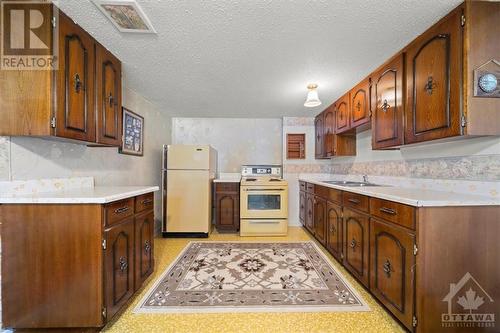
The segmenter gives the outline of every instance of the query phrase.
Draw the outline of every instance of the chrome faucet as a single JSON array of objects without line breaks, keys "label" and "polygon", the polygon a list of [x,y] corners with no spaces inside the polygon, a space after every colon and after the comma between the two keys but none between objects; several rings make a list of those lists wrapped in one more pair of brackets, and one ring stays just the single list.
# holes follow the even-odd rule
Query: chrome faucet
[{"label": "chrome faucet", "polygon": [[368,175],[364,175],[362,176],[363,178],[363,182],[365,183],[369,183],[368,179]]}]

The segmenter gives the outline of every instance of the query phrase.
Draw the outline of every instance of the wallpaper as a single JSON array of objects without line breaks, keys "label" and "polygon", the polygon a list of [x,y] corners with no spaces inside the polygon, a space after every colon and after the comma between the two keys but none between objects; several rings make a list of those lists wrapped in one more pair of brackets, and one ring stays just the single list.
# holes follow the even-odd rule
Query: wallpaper
[{"label": "wallpaper", "polygon": [[218,152],[218,171],[227,173],[236,172],[241,172],[241,165],[248,164],[282,164],[282,119],[257,119],[235,118],[172,118],[172,144],[211,144]]},{"label": "wallpaper", "polygon": [[[125,88],[123,92],[123,106],[143,116],[145,120],[144,156],[141,157],[119,154],[116,148],[90,147],[83,145],[52,140],[27,137],[0,137],[0,180],[21,180],[47,178],[56,178],[90,176],[94,176],[96,186],[109,185],[160,185],[161,177],[161,157],[162,145],[170,143],[170,118],[153,104],[132,90]],[[158,191],[155,195],[156,201],[156,219],[161,219],[161,199]]]}]

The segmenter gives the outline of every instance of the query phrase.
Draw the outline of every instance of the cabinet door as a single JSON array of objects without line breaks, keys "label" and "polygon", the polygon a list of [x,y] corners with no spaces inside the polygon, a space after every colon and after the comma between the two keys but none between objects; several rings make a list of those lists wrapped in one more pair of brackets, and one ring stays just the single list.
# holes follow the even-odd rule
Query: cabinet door
[{"label": "cabinet door", "polygon": [[151,212],[135,217],[135,290],[139,289],[147,278],[154,270],[154,214],[152,210]]},{"label": "cabinet door", "polygon": [[310,232],[314,234],[314,217],[313,213],[314,207],[314,195],[308,193],[306,196],[306,217],[305,223],[306,221],[306,227]]},{"label": "cabinet door", "polygon": [[344,249],[344,266],[360,281],[368,288],[369,283],[369,277],[368,273],[369,265],[369,220],[367,216],[353,211],[349,209],[344,208],[344,240],[345,244]]},{"label": "cabinet door", "polygon": [[326,243],[326,200],[316,196],[314,200],[314,225],[315,235],[319,242],[325,245]]},{"label": "cabinet door", "polygon": [[353,88],[350,93],[351,103],[351,109],[350,118],[351,128],[354,128],[370,122],[370,82],[368,78],[359,83],[355,88]]},{"label": "cabinet door", "polygon": [[372,149],[378,149],[386,148],[403,145],[403,120],[404,114],[403,79],[404,54],[400,54],[395,57],[385,65],[376,73],[372,77],[373,106],[372,123]]},{"label": "cabinet door", "polygon": [[95,48],[93,39],[82,29],[71,20],[61,13],[60,17],[59,36],[59,68],[57,72],[57,89],[56,93],[57,105],[55,116],[56,120],[55,136],[91,142],[96,142],[96,131],[94,101],[94,69],[95,61],[94,48]]},{"label": "cabinet door", "polygon": [[216,193],[216,228],[221,231],[235,231],[239,230],[240,221],[239,220],[239,205],[240,207],[239,194],[237,193]]},{"label": "cabinet door", "polygon": [[96,85],[97,133],[97,142],[108,145],[119,146],[121,142],[122,122],[121,103],[121,62],[101,45],[96,44]]},{"label": "cabinet door", "polygon": [[105,299],[107,311],[107,318],[111,318],[128,300],[134,292],[134,218],[130,217],[122,223],[115,225],[105,231],[106,248],[104,257],[105,283]]},{"label": "cabinet door", "polygon": [[327,223],[327,247],[335,258],[340,261],[342,260],[342,224],[341,207],[330,202],[327,202],[327,209],[326,213]]},{"label": "cabinet door", "polygon": [[324,122],[323,113],[320,114],[315,117],[315,158],[318,159],[324,158]]},{"label": "cabinet door", "polygon": [[400,227],[388,224],[372,218],[371,223],[371,279],[370,288],[373,294],[402,322],[410,329],[412,328],[412,319],[414,312],[414,273],[412,270],[415,263],[415,258],[413,254],[414,235]]},{"label": "cabinet door", "polygon": [[406,143],[413,143],[459,135],[461,134],[461,112],[460,97],[461,91],[460,87],[462,70],[461,60],[462,54],[462,34],[461,19],[462,9],[455,10],[445,19],[416,39],[407,49],[407,91],[406,124],[405,139]]},{"label": "cabinet door", "polygon": [[300,191],[299,194],[299,219],[302,225],[305,226],[306,212],[306,195],[305,191]]},{"label": "cabinet door", "polygon": [[340,133],[350,129],[350,109],[349,92],[343,96],[335,103],[336,113],[336,119],[335,123],[336,129],[335,133]]},{"label": "cabinet door", "polygon": [[326,157],[330,157],[335,155],[335,109],[333,105],[324,111],[324,141],[325,153]]}]

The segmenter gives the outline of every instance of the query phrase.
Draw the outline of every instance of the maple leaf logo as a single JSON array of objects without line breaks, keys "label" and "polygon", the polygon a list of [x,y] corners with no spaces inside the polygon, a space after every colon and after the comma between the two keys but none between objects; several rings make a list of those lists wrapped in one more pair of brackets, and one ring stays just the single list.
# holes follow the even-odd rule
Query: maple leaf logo
[{"label": "maple leaf logo", "polygon": [[470,313],[472,313],[472,310],[477,310],[484,302],[484,298],[479,296],[476,296],[476,292],[469,288],[469,289],[465,294],[465,298],[464,296],[460,296],[457,302],[460,305],[465,309],[463,310],[469,310]]}]

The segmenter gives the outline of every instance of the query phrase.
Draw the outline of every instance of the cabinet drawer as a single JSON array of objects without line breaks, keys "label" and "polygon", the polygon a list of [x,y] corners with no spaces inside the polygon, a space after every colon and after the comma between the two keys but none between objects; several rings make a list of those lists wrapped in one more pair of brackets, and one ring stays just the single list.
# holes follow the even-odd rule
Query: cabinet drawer
[{"label": "cabinet drawer", "polygon": [[127,217],[134,215],[134,198],[129,198],[127,199],[118,201],[105,205],[105,216],[106,226],[109,226],[115,224],[120,221]]},{"label": "cabinet drawer", "polygon": [[344,206],[353,208],[364,212],[368,212],[369,208],[369,198],[366,196],[350,192],[345,192],[344,190],[343,197],[343,204]]},{"label": "cabinet drawer", "polygon": [[287,230],[288,220],[241,220],[240,229],[240,236],[284,236],[287,234]]},{"label": "cabinet drawer", "polygon": [[372,215],[386,220],[400,225],[411,229],[415,229],[415,210],[413,207],[406,205],[386,200],[375,198],[370,198],[370,214]]},{"label": "cabinet drawer", "polygon": [[314,184],[306,183],[306,191],[309,193],[314,193],[315,184],[314,186]]},{"label": "cabinet drawer", "polygon": [[299,181],[299,187],[300,191],[306,191],[306,183],[302,181]]},{"label": "cabinet drawer", "polygon": [[145,211],[151,209],[153,209],[154,205],[154,193],[148,193],[136,197],[135,202],[135,212],[137,213]]},{"label": "cabinet drawer", "polygon": [[337,203],[341,203],[342,201],[342,191],[334,189],[329,189],[328,195],[327,199],[332,202]]},{"label": "cabinet drawer", "polygon": [[225,182],[223,183],[215,183],[215,191],[217,192],[221,192],[238,193],[239,191],[240,183],[236,182],[230,182],[232,183]]},{"label": "cabinet drawer", "polygon": [[314,191],[315,195],[316,195],[322,198],[327,199],[329,195],[329,188],[322,186],[316,185]]}]

